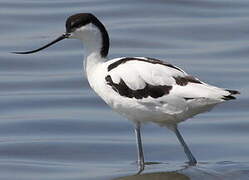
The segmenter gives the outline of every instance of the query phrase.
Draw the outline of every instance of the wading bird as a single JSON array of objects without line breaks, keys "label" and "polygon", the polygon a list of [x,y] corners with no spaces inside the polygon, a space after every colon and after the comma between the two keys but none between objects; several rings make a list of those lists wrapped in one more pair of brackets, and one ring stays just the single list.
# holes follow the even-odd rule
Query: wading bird
[{"label": "wading bird", "polygon": [[89,83],[92,88],[112,109],[134,122],[134,126],[137,143],[139,172],[143,171],[145,166],[143,152],[140,129],[142,123],[151,122],[167,127],[175,133],[184,150],[190,165],[195,165],[197,162],[186,144],[177,127],[177,124],[195,115],[209,110],[218,104],[228,100],[235,99],[233,95],[240,94],[235,90],[229,90],[216,87],[205,83],[194,77],[189,75],[180,68],[169,63],[158,59],[146,57],[124,57],[108,60],[107,56],[109,49],[109,36],[104,26],[93,14],[87,13],[81,13],[70,16],[66,21],[66,32],[50,43],[42,47],[32,51],[20,52],[13,52],[19,54],[28,54],[37,52],[50,46],[55,43],[64,39],[80,39],[84,44],[84,69]]}]

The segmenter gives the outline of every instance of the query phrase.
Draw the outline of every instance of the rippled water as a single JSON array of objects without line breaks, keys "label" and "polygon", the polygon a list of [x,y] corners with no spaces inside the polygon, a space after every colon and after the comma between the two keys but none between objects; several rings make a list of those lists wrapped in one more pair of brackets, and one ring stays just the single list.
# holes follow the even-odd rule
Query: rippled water
[{"label": "rippled water", "polygon": [[[178,179],[249,179],[249,120],[248,115],[249,101],[249,69],[249,0],[187,0],[152,0],[125,1],[105,0],[56,0],[52,1],[46,0],[15,0],[11,1],[1,0],[0,5],[1,28],[0,45],[0,179],[9,180],[100,180],[111,179],[115,180]],[[166,59],[170,62],[183,68],[189,73],[198,77],[202,80],[223,87],[240,90],[241,94],[237,100],[228,102],[217,107],[212,112],[200,115],[180,125],[182,133],[199,162],[196,167],[187,167],[185,163],[186,159],[183,152],[174,135],[166,129],[160,128],[154,125],[146,125],[143,129],[143,137],[146,162],[155,162],[147,166],[143,174],[136,176],[136,147],[131,123],[114,113],[92,92],[82,72],[83,47],[80,42],[73,40],[63,41],[45,51],[31,55],[17,55],[9,53],[13,51],[30,50],[48,42],[64,32],[64,21],[68,16],[80,12],[91,12],[97,15],[106,26],[110,34],[111,40],[110,57],[129,56],[146,56]]]}]

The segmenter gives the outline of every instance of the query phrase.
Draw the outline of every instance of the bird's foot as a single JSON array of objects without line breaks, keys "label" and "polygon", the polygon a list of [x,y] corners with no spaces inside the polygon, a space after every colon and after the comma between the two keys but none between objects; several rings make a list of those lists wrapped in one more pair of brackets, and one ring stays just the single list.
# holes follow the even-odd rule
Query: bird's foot
[{"label": "bird's foot", "polygon": [[137,175],[141,174],[144,170],[145,166],[145,163],[143,162],[138,162],[138,172],[135,174]]},{"label": "bird's foot", "polygon": [[196,166],[197,162],[197,161],[193,156],[193,159],[192,157],[188,163],[189,166]]}]

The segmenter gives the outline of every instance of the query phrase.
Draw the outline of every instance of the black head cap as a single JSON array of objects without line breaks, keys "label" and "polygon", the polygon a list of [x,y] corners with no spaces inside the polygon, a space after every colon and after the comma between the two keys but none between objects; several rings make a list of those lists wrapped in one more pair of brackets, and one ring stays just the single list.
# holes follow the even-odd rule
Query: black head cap
[{"label": "black head cap", "polygon": [[66,22],[66,29],[67,33],[73,32],[76,29],[80,27],[90,23],[92,22],[94,18],[97,19],[95,16],[89,13],[78,13],[80,14],[76,14],[69,17]]},{"label": "black head cap", "polygon": [[101,55],[104,57],[106,57],[108,53],[109,49],[109,37],[107,32],[104,26],[93,14],[89,13],[81,13],[70,16],[66,21],[66,32],[69,33],[70,33],[76,30],[76,29],[88,24],[91,23],[98,27],[102,35],[102,44]]}]

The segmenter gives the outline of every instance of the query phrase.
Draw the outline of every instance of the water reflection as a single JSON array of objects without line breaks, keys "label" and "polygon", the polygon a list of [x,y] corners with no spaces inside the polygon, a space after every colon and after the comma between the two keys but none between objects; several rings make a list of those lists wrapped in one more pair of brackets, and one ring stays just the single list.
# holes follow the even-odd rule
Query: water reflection
[{"label": "water reflection", "polygon": [[176,172],[157,172],[153,173],[148,173],[137,175],[136,175],[121,177],[113,180],[173,180],[171,179],[178,180],[189,180],[191,179],[187,176],[183,174]]},{"label": "water reflection", "polygon": [[[114,179],[112,180],[169,180],[167,179],[174,180],[184,180],[188,179],[195,180],[232,180],[236,179],[243,180],[247,180],[249,176],[249,163],[243,163],[227,161],[224,161],[220,162],[211,163],[205,162],[201,162],[196,166],[183,166],[175,164],[160,164],[159,166],[155,167],[151,166],[150,168],[145,170],[142,174],[130,175],[125,176]],[[157,170],[160,169],[160,171],[158,172],[146,172],[146,170],[149,171],[153,171],[153,169]],[[177,170],[172,170],[170,169],[179,169]],[[165,169],[167,170],[162,170]]]}]

